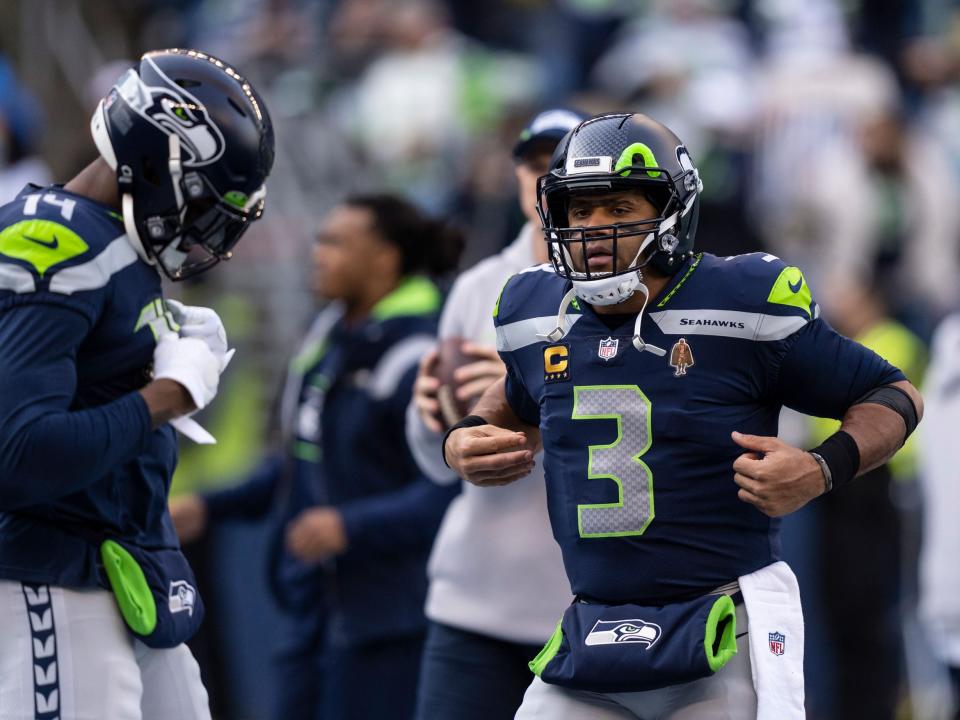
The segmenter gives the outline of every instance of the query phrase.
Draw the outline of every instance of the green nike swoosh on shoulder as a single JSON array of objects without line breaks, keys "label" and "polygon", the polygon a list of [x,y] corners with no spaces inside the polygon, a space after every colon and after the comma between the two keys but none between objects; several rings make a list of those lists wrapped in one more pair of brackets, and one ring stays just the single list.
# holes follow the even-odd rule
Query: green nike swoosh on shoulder
[{"label": "green nike swoosh on shoulder", "polygon": [[50,249],[57,249],[59,246],[59,242],[55,234],[53,235],[53,239],[49,241],[29,236],[21,233],[21,237],[24,239]]},{"label": "green nike swoosh on shoulder", "polygon": [[781,305],[795,307],[803,311],[812,320],[812,299],[810,290],[800,269],[794,266],[783,268],[771,289],[767,298],[768,302]]}]

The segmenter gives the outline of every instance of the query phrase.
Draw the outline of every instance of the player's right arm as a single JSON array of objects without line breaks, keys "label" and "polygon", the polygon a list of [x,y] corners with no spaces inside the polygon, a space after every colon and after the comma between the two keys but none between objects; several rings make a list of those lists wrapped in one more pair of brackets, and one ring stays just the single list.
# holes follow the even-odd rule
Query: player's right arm
[{"label": "player's right arm", "polygon": [[72,409],[77,386],[76,353],[91,328],[92,319],[85,314],[63,304],[33,300],[5,306],[0,312],[0,509],[11,510],[33,504],[50,502],[79,490],[107,474],[112,468],[135,457],[146,445],[155,425],[194,409],[189,395],[173,380],[157,380],[145,387],[143,393],[132,392],[104,405],[85,409]]},{"label": "player's right arm", "polygon": [[538,428],[525,422],[513,411],[506,394],[507,379],[502,379],[492,384],[481,397],[474,409],[474,414],[486,420],[488,424],[455,429],[447,437],[444,447],[444,455],[449,466],[467,481],[479,486],[504,485],[519,479],[530,473],[534,465],[533,457],[538,449],[540,436]]},{"label": "player's right arm", "polygon": [[447,436],[444,446],[444,457],[449,466],[467,481],[477,485],[503,485],[522,478],[532,470],[534,463],[533,457],[540,447],[539,418],[539,406],[528,390],[513,350],[505,340],[500,328],[516,319],[515,314],[522,306],[527,290],[517,286],[522,284],[522,274],[513,277],[504,286],[494,308],[494,323],[498,329],[498,350],[506,368],[506,375],[489,386],[472,410],[473,416],[482,418],[487,424],[456,429]]}]

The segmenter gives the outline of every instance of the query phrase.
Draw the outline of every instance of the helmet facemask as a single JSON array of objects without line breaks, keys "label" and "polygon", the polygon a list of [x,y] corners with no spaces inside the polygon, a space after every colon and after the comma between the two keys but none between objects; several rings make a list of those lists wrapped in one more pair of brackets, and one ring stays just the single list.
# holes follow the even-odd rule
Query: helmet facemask
[{"label": "helmet facemask", "polygon": [[[252,222],[262,215],[265,201],[266,189],[263,185],[249,198],[239,191],[222,196],[203,173],[185,169],[180,156],[180,141],[178,136],[171,134],[169,138],[170,157],[168,170],[175,203],[168,212],[143,217],[131,200],[132,226],[145,250],[171,280],[181,280],[203,272],[219,262],[230,258],[234,247]],[[128,210],[126,202],[124,208],[125,223]]]},{"label": "helmet facemask", "polygon": [[[669,173],[661,168],[642,166],[625,168],[620,178],[611,178],[609,174],[585,173],[570,177],[562,177],[553,172],[538,179],[539,212],[552,263],[557,273],[571,281],[580,298],[594,305],[616,304],[629,298],[643,281],[642,271],[659,252],[671,253],[678,244],[674,229],[680,216],[690,209],[681,207],[680,195]],[[640,220],[613,224],[575,227],[569,224],[569,210],[571,198],[576,196],[609,194],[619,192],[641,193],[659,211],[657,216]],[[591,270],[588,260],[598,241],[608,242],[612,258],[611,270]],[[619,250],[624,239],[642,237],[638,250],[632,259],[625,263],[620,262]],[[631,172],[640,173],[640,177],[628,177]]]}]

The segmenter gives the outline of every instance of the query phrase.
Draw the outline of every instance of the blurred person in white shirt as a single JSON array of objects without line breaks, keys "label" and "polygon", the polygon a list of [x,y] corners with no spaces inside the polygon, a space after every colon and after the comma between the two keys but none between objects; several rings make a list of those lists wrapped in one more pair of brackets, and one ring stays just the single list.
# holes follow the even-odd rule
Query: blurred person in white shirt
[{"label": "blurred person in white shirt", "polygon": [[[538,462],[532,473],[516,483],[489,490],[463,482],[461,493],[451,504],[439,531],[429,566],[430,585],[425,612],[430,622],[418,693],[417,720],[506,720],[514,716],[532,676],[528,665],[549,637],[571,597],[559,550],[550,530],[542,465]],[[441,316],[439,339],[462,338],[464,353],[477,359],[457,370],[458,395],[463,399],[479,397],[488,386],[503,377],[506,371],[495,349],[495,331],[491,316],[499,291],[510,276],[531,265],[547,262],[547,246],[540,235],[536,206],[536,179],[547,171],[551,156],[560,139],[586,116],[564,109],[549,109],[537,115],[523,131],[513,150],[520,204],[527,221],[511,245],[462,274],[455,282]],[[423,359],[407,415],[407,438],[414,456],[423,471],[437,483],[462,482],[442,459],[443,428],[439,420],[438,380],[430,374],[438,358],[435,350]]]},{"label": "blurred person in white shirt", "polygon": [[927,629],[935,655],[948,667],[953,688],[955,718],[960,718],[960,562],[957,557],[960,545],[960,445],[957,441],[957,429],[960,425],[960,314],[953,314],[942,322],[935,333],[924,390],[928,419],[919,435],[920,478],[923,497],[923,535],[920,559],[920,617]]}]

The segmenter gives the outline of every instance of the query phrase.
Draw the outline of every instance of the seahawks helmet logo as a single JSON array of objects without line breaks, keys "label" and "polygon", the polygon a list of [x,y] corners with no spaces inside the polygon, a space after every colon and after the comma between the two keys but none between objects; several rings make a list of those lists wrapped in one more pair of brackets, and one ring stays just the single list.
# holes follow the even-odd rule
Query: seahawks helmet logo
[{"label": "seahawks helmet logo", "polygon": [[131,109],[167,135],[175,134],[180,137],[184,166],[202,166],[215,162],[224,154],[225,143],[222,133],[209,116],[203,104],[192,95],[169,79],[150,58],[145,58],[142,62],[149,63],[163,84],[159,86],[148,86],[134,68],[129,70],[118,83],[115,90]]},{"label": "seahawks helmet logo", "polygon": [[619,621],[612,621],[598,620],[585,639],[585,644],[589,646],[626,643],[641,643],[646,645],[648,649],[654,645],[661,636],[662,631],[659,625],[647,622],[641,619],[630,619]]}]

